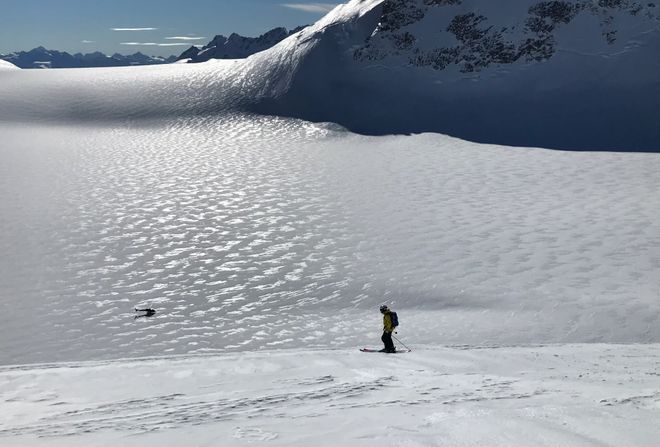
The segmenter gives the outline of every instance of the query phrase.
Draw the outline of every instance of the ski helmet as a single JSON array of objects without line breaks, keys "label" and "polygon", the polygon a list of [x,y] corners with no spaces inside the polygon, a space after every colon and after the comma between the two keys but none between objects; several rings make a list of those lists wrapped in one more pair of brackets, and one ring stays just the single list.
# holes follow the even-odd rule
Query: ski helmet
[{"label": "ski helmet", "polygon": [[386,305],[381,305],[380,308],[380,312],[383,313],[389,310],[388,306]]}]

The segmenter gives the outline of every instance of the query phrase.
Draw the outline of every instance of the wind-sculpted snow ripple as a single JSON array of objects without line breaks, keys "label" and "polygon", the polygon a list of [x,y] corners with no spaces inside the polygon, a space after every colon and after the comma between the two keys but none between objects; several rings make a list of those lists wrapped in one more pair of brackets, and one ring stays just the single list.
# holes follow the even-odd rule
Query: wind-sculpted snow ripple
[{"label": "wind-sculpted snow ripple", "polygon": [[[660,311],[656,297],[660,265],[658,157],[653,154],[574,153],[477,145],[438,135],[363,137],[326,126],[294,120],[232,114],[212,118],[190,117],[119,126],[0,125],[3,137],[0,170],[1,207],[0,311],[0,364],[282,348],[351,346],[379,343],[380,317],[376,310],[380,302],[392,303],[400,312],[403,343],[501,343],[581,341],[660,341]],[[154,317],[134,319],[134,306],[151,306],[158,310]]]},{"label": "wind-sculpted snow ripple", "polygon": [[[331,309],[348,285],[353,242],[343,228],[342,209],[326,197],[319,181],[323,175],[295,145],[300,141],[325,134],[321,127],[290,121],[229,118],[204,122],[176,121],[155,134],[153,129],[83,131],[84,139],[75,138],[64,128],[51,129],[47,134],[54,138],[67,140],[57,161],[68,173],[51,171],[47,161],[39,167],[23,165],[14,168],[45,169],[37,174],[49,189],[33,190],[31,209],[21,207],[21,178],[7,185],[17,201],[4,202],[13,212],[4,227],[11,236],[2,240],[2,249],[18,254],[3,276],[5,303],[18,318],[8,324],[15,328],[28,321],[35,302],[39,302],[39,313],[47,316],[29,350],[13,353],[15,362],[45,353],[55,344],[64,344],[56,350],[65,357],[116,353],[180,352],[181,343],[191,349],[246,349],[277,345],[292,340],[293,331],[309,324],[304,314],[325,301]],[[137,305],[157,307],[159,313],[150,320],[135,320],[125,313]],[[22,239],[35,245],[26,250],[15,243]],[[99,336],[95,342],[80,334]]]},{"label": "wind-sculpted snow ripple", "polygon": [[336,445],[339,439],[360,447],[396,441],[397,445],[429,445],[441,438],[456,446],[493,445],[578,446],[613,445],[656,446],[660,428],[656,422],[660,405],[657,345],[625,345],[585,344],[541,346],[458,349],[419,346],[415,351],[400,355],[365,354],[354,350],[291,350],[196,356],[184,356],[0,367],[0,443],[15,446],[123,445],[128,446],[193,444],[239,446],[251,441],[272,440],[278,446]]},{"label": "wind-sculpted snow ripple", "polygon": [[[285,408],[290,411],[297,407],[313,405],[317,408],[334,408],[343,401],[352,402],[361,399],[368,398],[390,384],[394,377],[380,377],[373,380],[352,383],[348,382],[317,387],[301,390],[300,387],[307,387],[311,385],[303,383],[289,391],[252,397],[224,397],[232,392],[217,391],[191,396],[180,393],[110,402],[73,410],[60,412],[44,418],[29,425],[6,429],[0,429],[0,437],[21,435],[54,436],[67,436],[92,433],[107,430],[117,430],[140,433],[175,428],[187,425],[197,425],[259,416],[286,417],[282,412]],[[69,406],[66,402],[54,405]]]}]

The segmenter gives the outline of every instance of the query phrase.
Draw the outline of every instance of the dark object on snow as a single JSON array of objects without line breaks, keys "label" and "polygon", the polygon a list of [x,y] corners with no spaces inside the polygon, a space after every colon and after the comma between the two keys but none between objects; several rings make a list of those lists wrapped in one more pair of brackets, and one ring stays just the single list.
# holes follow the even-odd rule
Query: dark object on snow
[{"label": "dark object on snow", "polygon": [[148,317],[153,316],[156,312],[156,310],[151,308],[147,308],[141,309],[135,308],[135,311],[138,312],[145,312],[144,314],[135,316],[136,319],[142,317]]},{"label": "dark object on snow", "polygon": [[391,353],[395,353],[396,349],[392,340],[392,334],[391,332],[387,332],[385,331],[381,337],[382,342],[383,341],[385,348],[379,352]]}]

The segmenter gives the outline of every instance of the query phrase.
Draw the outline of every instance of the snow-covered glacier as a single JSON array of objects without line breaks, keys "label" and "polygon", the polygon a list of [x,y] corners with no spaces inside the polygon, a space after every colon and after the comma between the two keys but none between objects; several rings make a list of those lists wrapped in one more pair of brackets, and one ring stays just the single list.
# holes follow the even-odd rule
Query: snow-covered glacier
[{"label": "snow-covered glacier", "polygon": [[[353,83],[359,70],[370,83],[374,63],[418,74],[477,85],[546,69],[544,80],[566,65],[550,54],[548,61],[483,62],[476,73],[491,73],[478,81],[466,76],[466,55],[443,69],[409,65],[410,47],[393,53],[388,46],[398,31],[409,28],[419,46],[424,35],[432,45],[452,45],[442,27],[432,34],[427,21],[441,21],[472,10],[501,23],[516,23],[517,17],[478,2],[352,1],[272,48],[246,59],[180,65],[46,71],[7,70],[0,73],[0,116],[3,192],[2,272],[4,363],[167,353],[206,352],[300,346],[352,346],[374,330],[371,312],[379,302],[390,301],[419,323],[407,328],[418,342],[480,343],[484,342],[657,341],[660,336],[660,310],[656,299],[660,253],[658,155],[651,153],[581,153],[477,144],[438,134],[371,136],[357,134],[332,123],[314,123],[285,115],[308,117],[303,109],[314,104],[319,113],[340,113],[353,124],[351,116],[367,104],[373,111],[357,113],[365,123],[383,112],[395,121],[398,112],[390,106],[369,103]],[[585,8],[546,12],[548,2],[512,1],[511,11],[550,15],[558,30],[583,16],[599,16],[601,9]],[[631,13],[632,2],[619,2],[612,10],[624,24],[656,22],[648,6]],[[610,46],[600,33],[574,31],[565,37],[577,45]],[[149,322],[126,319],[135,304],[161,308],[157,317]],[[25,322],[33,320],[34,305],[51,317],[40,321],[40,331],[29,331],[29,349],[23,346]],[[414,95],[400,107],[420,107],[409,118],[424,120],[431,116]],[[388,89],[375,84],[383,97],[411,91],[396,82]],[[617,27],[616,40],[626,42],[642,28]],[[257,113],[258,109],[284,107],[281,116]],[[652,78],[656,72],[638,68],[637,79]],[[332,78],[345,72],[348,85],[337,85]],[[499,38],[513,41],[516,33],[500,31]],[[644,55],[642,45],[622,55]],[[547,131],[561,134],[565,129],[548,126]],[[520,43],[530,31],[518,30]],[[470,127],[479,134],[480,123],[473,121]]]},{"label": "snow-covered glacier", "polygon": [[[658,60],[647,56],[657,45],[657,16],[650,4],[608,2],[515,0],[497,10],[487,1],[353,1],[271,48],[246,59],[164,66],[0,72],[0,372],[0,440],[15,445],[174,445],[178,443],[237,445],[263,440],[275,445],[333,445],[342,440],[352,445],[630,445],[651,446],[658,437],[657,348],[660,337],[660,188],[657,117]],[[390,357],[357,353],[357,346],[378,346],[382,320],[377,307],[385,301],[400,313],[399,337],[414,352]],[[135,319],[135,306],[154,306],[155,316]],[[534,42],[531,27],[549,35]],[[562,151],[563,146],[594,151]]]}]

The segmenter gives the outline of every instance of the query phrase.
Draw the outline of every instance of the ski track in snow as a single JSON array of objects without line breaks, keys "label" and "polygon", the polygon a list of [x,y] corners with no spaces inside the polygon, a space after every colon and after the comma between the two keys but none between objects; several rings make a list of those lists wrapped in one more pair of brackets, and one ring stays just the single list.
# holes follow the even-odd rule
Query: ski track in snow
[{"label": "ski track in snow", "polygon": [[270,441],[275,445],[335,445],[337,439],[350,440],[350,445],[471,445],[488,440],[490,445],[652,446],[660,433],[656,420],[660,409],[658,345],[567,345],[553,346],[467,349],[451,348],[423,348],[398,357],[338,350],[252,353],[42,365],[0,367],[0,401],[4,407],[0,423],[0,439],[11,439],[11,445],[92,445],[116,442],[125,445],[176,444],[193,435],[197,446],[213,441],[228,445],[242,445],[249,441]]}]

